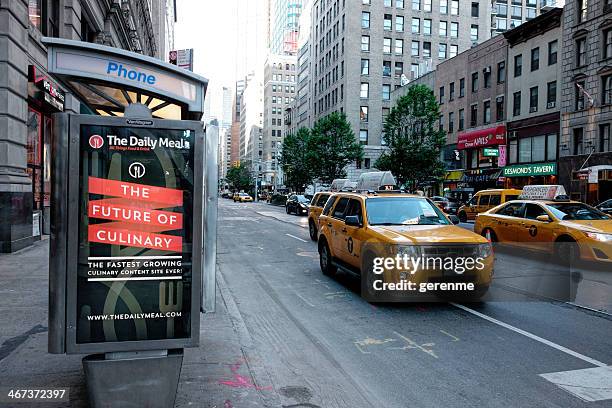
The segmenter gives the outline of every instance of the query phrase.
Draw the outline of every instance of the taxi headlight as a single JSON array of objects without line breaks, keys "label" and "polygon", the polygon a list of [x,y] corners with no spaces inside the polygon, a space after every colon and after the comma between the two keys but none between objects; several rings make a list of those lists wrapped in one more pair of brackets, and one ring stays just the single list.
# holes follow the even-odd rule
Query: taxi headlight
[{"label": "taxi headlight", "polygon": [[612,242],[612,234],[597,233],[589,232],[585,232],[585,235],[590,238],[603,242]]},{"label": "taxi headlight", "polygon": [[485,258],[490,257],[493,253],[492,245],[489,243],[485,243],[487,244],[479,244],[477,250],[477,256],[481,258]]},{"label": "taxi headlight", "polygon": [[420,257],[422,252],[420,246],[412,245],[408,246],[400,245],[397,248],[397,254],[401,256],[402,257],[406,256],[410,258],[416,258]]}]

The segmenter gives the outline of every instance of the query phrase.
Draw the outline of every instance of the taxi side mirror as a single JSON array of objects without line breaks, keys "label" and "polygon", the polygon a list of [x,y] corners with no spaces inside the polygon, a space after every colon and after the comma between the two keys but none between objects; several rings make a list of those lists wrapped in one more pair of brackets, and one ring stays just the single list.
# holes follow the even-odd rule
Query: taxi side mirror
[{"label": "taxi side mirror", "polygon": [[460,219],[455,215],[449,215],[449,218],[451,222],[455,225],[459,224],[460,223]]},{"label": "taxi side mirror", "polygon": [[551,222],[551,220],[549,216],[545,214],[544,215],[540,215],[536,217],[537,222],[538,221],[545,222]]},{"label": "taxi side mirror", "polygon": [[345,224],[349,226],[361,227],[362,225],[357,215],[350,215],[345,217]]}]

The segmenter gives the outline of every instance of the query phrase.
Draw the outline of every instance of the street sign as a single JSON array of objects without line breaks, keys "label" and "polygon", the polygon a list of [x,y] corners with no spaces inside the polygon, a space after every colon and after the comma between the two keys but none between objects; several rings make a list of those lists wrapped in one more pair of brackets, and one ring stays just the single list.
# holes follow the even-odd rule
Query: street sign
[{"label": "street sign", "polygon": [[483,156],[486,157],[499,157],[500,154],[499,149],[495,148],[484,148],[483,151]]},{"label": "street sign", "polygon": [[67,184],[67,220],[55,220],[55,224],[67,221],[66,238],[65,314],[66,318],[65,352],[70,353],[88,353],[122,351],[170,349],[197,346],[199,339],[200,284],[202,257],[202,229],[203,129],[201,123],[192,121],[140,120],[84,115],[65,115],[59,127],[68,128],[71,136],[58,135],[70,141],[68,147],[69,167],[64,175],[56,173],[56,179]]}]

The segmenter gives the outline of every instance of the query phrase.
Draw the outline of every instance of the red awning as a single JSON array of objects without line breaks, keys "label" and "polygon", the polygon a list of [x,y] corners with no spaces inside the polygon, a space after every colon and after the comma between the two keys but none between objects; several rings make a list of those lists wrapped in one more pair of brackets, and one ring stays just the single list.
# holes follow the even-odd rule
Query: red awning
[{"label": "red awning", "polygon": [[458,149],[466,149],[483,147],[501,145],[506,143],[506,128],[504,124],[499,126],[466,132],[460,133],[458,136]]}]

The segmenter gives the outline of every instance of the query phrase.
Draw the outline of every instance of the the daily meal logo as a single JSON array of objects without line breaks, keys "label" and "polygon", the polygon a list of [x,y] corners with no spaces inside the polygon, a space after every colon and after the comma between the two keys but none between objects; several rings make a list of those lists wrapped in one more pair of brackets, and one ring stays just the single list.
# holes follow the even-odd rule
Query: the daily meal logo
[{"label": "the daily meal logo", "polygon": [[90,136],[89,141],[89,145],[93,148],[97,149],[102,147],[104,144],[104,139],[102,136],[95,134],[97,135],[94,135]]},{"label": "the daily meal logo", "polygon": [[168,138],[159,138],[155,139],[147,137],[139,137],[134,135],[127,137],[122,137],[114,135],[107,135],[107,140],[109,145],[112,150],[142,150],[144,151],[153,150],[157,148],[184,149],[190,149],[190,142],[185,140],[176,140]]}]

